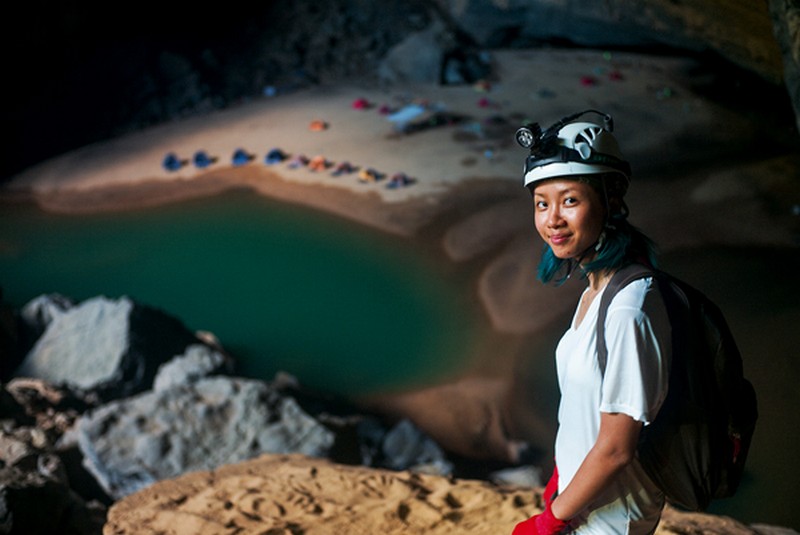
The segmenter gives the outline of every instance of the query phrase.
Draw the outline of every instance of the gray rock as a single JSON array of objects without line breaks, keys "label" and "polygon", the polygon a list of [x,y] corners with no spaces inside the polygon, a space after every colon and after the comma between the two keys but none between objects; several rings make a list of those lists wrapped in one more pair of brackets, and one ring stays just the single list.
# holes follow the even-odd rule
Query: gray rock
[{"label": "gray rock", "polygon": [[445,52],[441,44],[444,27],[437,22],[423,30],[409,34],[405,39],[393,47],[382,60],[378,68],[379,79],[386,83],[408,82],[435,83],[439,82]]},{"label": "gray rock", "polygon": [[62,315],[74,306],[74,302],[69,298],[59,294],[43,294],[31,300],[18,311],[16,325],[18,342],[14,354],[13,362],[0,363],[2,369],[3,377],[8,378],[21,363],[25,356],[35,344],[55,318]]},{"label": "gray rock", "polygon": [[387,84],[402,82],[433,84],[460,84],[471,83],[489,76],[491,68],[491,59],[487,53],[474,50],[468,39],[442,20],[435,18],[426,28],[410,33],[401,41],[393,46],[383,57],[377,67],[377,74],[380,81]]},{"label": "gray rock", "polygon": [[160,366],[153,383],[153,390],[165,390],[175,386],[185,385],[195,382],[201,378],[221,372],[231,372],[231,360],[225,355],[219,351],[202,344],[195,344],[187,348],[185,353]]},{"label": "gray rock", "polygon": [[407,419],[403,419],[385,434],[382,446],[386,467],[396,470],[404,470],[409,469],[442,475],[448,475],[452,473],[453,467],[438,444]]},{"label": "gray rock", "polygon": [[210,469],[251,458],[264,453],[300,453],[313,456],[325,456],[334,442],[334,434],[301,410],[294,399],[280,396],[274,389],[260,381],[224,377],[205,378],[189,385],[151,392],[126,400],[113,402],[83,416],[77,424],[78,443],[84,456],[84,465],[108,494],[118,499],[162,479],[174,477],[189,471]]},{"label": "gray rock", "polygon": [[20,311],[20,317],[28,328],[40,335],[55,318],[62,315],[74,306],[74,302],[69,298],[59,294],[43,294],[29,301]]},{"label": "gray rock", "polygon": [[96,298],[62,314],[56,315],[17,371],[16,376],[39,378],[56,384],[65,383],[81,388],[90,389],[99,383],[107,381],[115,374],[128,344],[127,336],[128,318],[134,303],[124,298],[115,303],[105,298]]},{"label": "gray rock", "polygon": [[501,485],[509,485],[531,487],[531,488],[544,486],[542,475],[542,468],[531,465],[522,466],[513,467],[495,471],[489,475],[489,479],[496,484]]},{"label": "gray rock", "polygon": [[150,388],[159,365],[182,353],[188,345],[197,342],[197,338],[177,319],[159,310],[135,303],[125,296],[115,301],[98,296],[65,311],[54,314],[44,333],[38,340],[15,372],[15,377],[32,377],[82,390],[94,390],[103,400],[124,397]]}]

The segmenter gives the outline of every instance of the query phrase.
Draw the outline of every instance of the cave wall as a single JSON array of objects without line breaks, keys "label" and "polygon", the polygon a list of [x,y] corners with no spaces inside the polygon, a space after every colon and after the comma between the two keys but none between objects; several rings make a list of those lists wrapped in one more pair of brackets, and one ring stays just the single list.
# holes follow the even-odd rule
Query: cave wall
[{"label": "cave wall", "polygon": [[797,121],[798,130],[800,130],[800,0],[770,0],[769,4],[776,40],[780,48],[783,61],[783,69],[785,84],[792,103]]},{"label": "cave wall", "polygon": [[589,2],[582,0],[435,0],[443,11],[482,46],[539,46],[544,43],[557,43],[593,47],[643,48],[677,54],[688,53],[720,58],[773,84],[784,84],[794,108],[797,126],[800,131],[800,0],[621,0],[606,0],[602,2]]},{"label": "cave wall", "polygon": [[[436,0],[442,9],[460,26],[484,46],[512,45],[529,46],[542,42],[561,41],[592,47],[659,47],[701,53],[712,52],[777,84],[782,78],[781,53],[773,35],[771,15],[766,0],[701,0],[689,1],[667,0],[606,0],[602,2],[588,2],[584,0]],[[772,16],[781,14],[781,8],[776,5]],[[783,3],[773,0],[773,4]]]},{"label": "cave wall", "polygon": [[121,15],[103,5],[70,0],[57,2],[19,4],[12,31],[2,34],[6,70],[14,77],[6,86],[6,98],[13,103],[0,111],[5,126],[13,133],[11,142],[0,146],[0,181],[38,161],[79,146],[158,123],[222,108],[250,99],[311,84],[335,82],[361,76],[378,76],[382,60],[409,37],[424,31],[441,48],[430,55],[445,58],[456,52],[508,47],[575,46],[706,56],[710,61],[724,62],[779,88],[784,83],[797,111],[800,107],[799,0],[606,0],[598,3],[579,0],[332,0],[322,3],[309,0],[279,0],[257,4],[229,0],[222,9],[208,10],[185,2],[167,3],[145,0]]}]

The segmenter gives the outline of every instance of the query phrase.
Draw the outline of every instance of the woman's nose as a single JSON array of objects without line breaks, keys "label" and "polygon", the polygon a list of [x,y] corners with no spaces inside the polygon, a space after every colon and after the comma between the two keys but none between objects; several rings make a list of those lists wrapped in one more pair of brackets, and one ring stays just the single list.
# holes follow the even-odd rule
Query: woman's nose
[{"label": "woman's nose", "polygon": [[557,227],[563,223],[563,219],[561,215],[560,210],[555,206],[549,208],[547,212],[546,223],[549,227]]}]

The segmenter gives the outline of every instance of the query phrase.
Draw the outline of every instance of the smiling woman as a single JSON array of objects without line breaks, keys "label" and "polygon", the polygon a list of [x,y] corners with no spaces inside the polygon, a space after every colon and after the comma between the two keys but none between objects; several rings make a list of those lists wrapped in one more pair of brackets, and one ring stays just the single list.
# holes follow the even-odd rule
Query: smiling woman
[{"label": "smiling woman", "polygon": [[[544,283],[550,282],[563,265],[566,269],[562,282],[578,268],[586,275],[587,284],[570,325],[556,347],[556,365],[560,395],[555,452],[556,466],[545,491],[545,511],[517,525],[512,535],[556,535],[566,531],[583,534],[642,534],[655,532],[664,506],[664,495],[644,471],[636,453],[641,429],[655,419],[667,392],[671,342],[669,317],[652,276],[624,286],[606,307],[608,321],[600,316],[599,303],[614,273],[630,264],[642,261],[652,268],[649,240],[627,222],[628,211],[623,200],[630,178],[630,167],[624,159],[613,134],[613,122],[609,115],[603,115],[603,124],[574,121],[586,113],[601,113],[591,110],[566,117],[544,131],[535,124],[517,131],[519,144],[531,150],[525,165],[524,184],[533,195],[535,227],[546,245],[538,276]],[[608,358],[601,367],[596,341],[605,335]],[[604,325],[606,334],[596,334],[596,325]]]},{"label": "smiling woman", "polygon": [[537,230],[557,258],[568,259],[583,254],[596,244],[601,233],[605,216],[602,209],[603,205],[598,191],[586,182],[574,180],[549,180],[537,186],[533,194],[534,202],[535,225]]},{"label": "smiling woman", "polygon": [[100,215],[70,216],[48,214],[26,205],[4,207],[4,224],[0,229],[0,278],[6,300],[17,307],[38,294],[56,292],[81,300],[95,295],[128,296],[180,317],[190,328],[213,331],[238,360],[241,374],[269,380],[279,369],[296,375],[307,386],[350,395],[427,381],[459,366],[473,326],[468,306],[462,306],[460,292],[438,271],[438,264],[399,240],[317,213],[287,206],[250,193],[231,192],[200,201],[190,201],[154,209]]}]

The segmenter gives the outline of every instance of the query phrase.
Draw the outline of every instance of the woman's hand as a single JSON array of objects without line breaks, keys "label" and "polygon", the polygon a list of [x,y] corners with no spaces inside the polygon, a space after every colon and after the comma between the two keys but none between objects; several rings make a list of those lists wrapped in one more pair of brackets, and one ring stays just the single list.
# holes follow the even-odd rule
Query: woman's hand
[{"label": "woman's hand", "polygon": [[561,533],[568,527],[569,523],[554,517],[549,502],[543,513],[534,516],[516,525],[511,535],[557,535]]},{"label": "woman's hand", "polygon": [[567,523],[555,518],[552,514],[551,507],[552,503],[556,496],[558,491],[558,473],[557,466],[554,466],[553,472],[543,492],[542,496],[546,505],[544,512],[518,524],[511,535],[526,535],[557,534],[567,526]]}]

